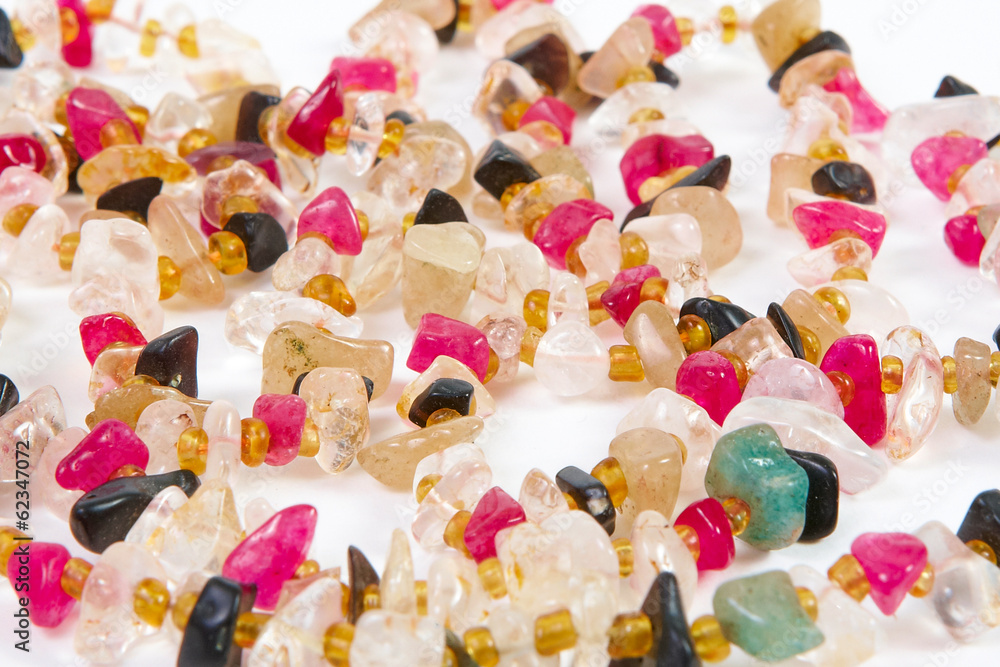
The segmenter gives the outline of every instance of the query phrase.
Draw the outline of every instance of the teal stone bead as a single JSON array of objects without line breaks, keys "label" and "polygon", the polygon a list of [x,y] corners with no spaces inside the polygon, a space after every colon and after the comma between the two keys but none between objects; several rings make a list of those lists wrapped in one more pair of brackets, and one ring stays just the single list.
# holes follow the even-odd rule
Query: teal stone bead
[{"label": "teal stone bead", "polygon": [[717,589],[713,599],[714,613],[727,639],[755,658],[767,662],[778,662],[813,649],[823,642],[824,636],[801,605],[794,585],[788,573],[783,571],[773,571],[726,582]]},{"label": "teal stone bead", "polygon": [[773,428],[765,424],[755,424],[724,434],[717,443],[710,460],[705,479],[705,487],[709,496],[721,502],[728,498],[739,498],[750,507],[750,519],[746,529],[738,537],[756,548],[766,550],[780,549],[794,544],[802,534],[805,524],[809,482],[808,475],[786,452]]}]

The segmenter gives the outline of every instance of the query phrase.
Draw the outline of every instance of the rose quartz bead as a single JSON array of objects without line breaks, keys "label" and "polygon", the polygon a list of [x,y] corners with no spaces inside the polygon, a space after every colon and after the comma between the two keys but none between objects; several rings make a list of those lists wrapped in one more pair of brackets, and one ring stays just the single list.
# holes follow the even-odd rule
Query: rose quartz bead
[{"label": "rose quartz bead", "polygon": [[852,133],[879,132],[883,129],[890,113],[868,93],[861,85],[853,68],[845,67],[840,69],[832,80],[824,84],[823,88],[830,92],[844,94],[850,102],[853,112],[851,127]]},{"label": "rose quartz bead", "polygon": [[970,166],[987,157],[989,149],[982,140],[968,136],[936,136],[928,139],[917,146],[911,155],[911,163],[918,178],[940,201],[950,201],[953,192],[949,187],[949,180],[956,170],[964,166]]},{"label": "rose quartz bead", "polygon": [[844,420],[870,447],[881,441],[886,434],[887,414],[886,398],[881,388],[881,363],[877,344],[872,337],[865,335],[851,335],[837,339],[828,349],[819,368],[825,373],[836,371],[844,372],[852,378],[855,388],[854,397],[845,408]]},{"label": "rose quartz bead", "polygon": [[721,425],[730,411],[740,401],[741,393],[735,370],[730,361],[720,354],[710,351],[701,351],[688,356],[678,369],[676,382],[678,394],[686,396],[705,409],[714,422]]},{"label": "rose quartz bead", "polygon": [[570,145],[572,136],[572,126],[577,113],[570,106],[556,98],[547,96],[539,99],[526,110],[519,122],[519,127],[523,127],[529,123],[539,121],[546,121],[552,124],[562,133],[564,145]]},{"label": "rose quartz bead", "polygon": [[288,464],[297,456],[301,442],[307,410],[306,402],[296,394],[263,394],[256,400],[253,409],[253,417],[262,420],[267,424],[270,436],[270,441],[265,462],[270,465],[277,466]]},{"label": "rose quartz bead", "polygon": [[605,310],[615,322],[624,328],[632,314],[639,305],[642,281],[621,282],[617,280],[601,294],[600,300]]},{"label": "rose quartz bead", "polygon": [[803,235],[811,248],[817,248],[828,244],[838,233],[850,235],[855,233],[871,247],[873,256],[877,255],[885,235],[887,224],[885,217],[880,214],[843,201],[824,200],[799,205],[794,208],[792,215],[796,226]]},{"label": "rose quartz bead", "polygon": [[303,209],[298,221],[297,233],[299,238],[310,232],[317,232],[331,240],[337,253],[343,255],[357,255],[361,253],[363,241],[357,216],[354,207],[346,193],[340,187],[330,187],[322,192]]},{"label": "rose quartz bead", "polygon": [[75,489],[87,492],[106,482],[110,474],[125,465],[134,465],[144,470],[148,463],[149,455],[148,448],[127,424],[116,419],[106,419],[96,425],[90,433],[61,461],[56,469],[56,480],[64,489]]},{"label": "rose quartz bead", "polygon": [[910,590],[920,577],[927,563],[928,555],[927,548],[921,540],[914,536],[904,533],[865,533],[855,539],[851,547],[851,553],[859,561],[870,583],[872,600],[886,616],[894,614]]},{"label": "rose quartz bead", "polygon": [[955,256],[964,264],[971,266],[978,266],[980,262],[980,257],[986,241],[978,225],[977,216],[973,215],[963,215],[951,219],[945,224],[944,233],[945,243]]},{"label": "rose quartz bead", "polygon": [[470,553],[477,563],[497,555],[495,540],[496,535],[499,531],[526,521],[526,514],[520,504],[499,487],[493,487],[482,496],[472,514],[464,533],[464,542]]},{"label": "rose quartz bead", "polygon": [[325,151],[325,136],[332,121],[343,115],[343,88],[339,71],[333,70],[326,76],[317,89],[308,99],[296,114],[286,130],[287,136],[314,155],[321,156]]},{"label": "rose quartz bead", "polygon": [[732,531],[728,517],[721,503],[712,497],[694,502],[682,511],[675,521],[675,525],[687,525],[695,530],[699,539],[700,553],[696,563],[699,571],[724,569],[731,564],[735,556],[735,546]]},{"label": "rose quartz bead", "polygon": [[25,134],[9,134],[0,136],[0,171],[4,171],[9,167],[22,167],[40,174],[47,162],[47,156],[40,142],[32,136]]},{"label": "rose quartz bead", "polygon": [[639,195],[639,188],[649,178],[659,176],[675,168],[688,165],[699,167],[714,158],[714,148],[706,138],[700,135],[692,135],[681,137],[671,137],[660,135],[649,135],[638,140],[629,147],[621,161],[620,168],[630,200],[635,205],[641,204],[642,200]]},{"label": "rose quartz bead", "polygon": [[844,407],[835,387],[826,374],[810,363],[797,358],[779,358],[767,361],[750,377],[743,391],[742,400],[745,401],[755,397],[762,396],[803,401],[843,419],[844,415]]},{"label": "rose quartz bead", "polygon": [[50,628],[57,627],[70,613],[77,601],[63,590],[60,582],[64,565],[71,555],[62,545],[34,541],[21,543],[8,560],[6,573],[12,585],[16,586],[15,582],[26,583],[26,588],[17,587],[17,596],[28,598],[28,608],[31,623],[36,626]]},{"label": "rose quartz bead", "polygon": [[117,343],[123,343],[129,346],[144,346],[147,341],[131,319],[124,314],[115,312],[85,317],[80,322],[79,329],[82,343],[86,357],[92,366],[101,352],[110,345]]},{"label": "rose quartz bead", "polygon": [[578,199],[557,205],[542,221],[532,240],[540,248],[550,267],[566,270],[565,255],[574,240],[587,234],[598,220],[613,220],[614,216],[612,211],[598,202],[588,199]]},{"label": "rose quartz bead", "polygon": [[664,57],[668,57],[682,50],[682,41],[673,15],[665,6],[654,4],[647,4],[639,7],[630,15],[644,18],[649,23],[653,33],[655,47]]},{"label": "rose quartz bead", "polygon": [[88,16],[82,0],[58,0],[58,6],[60,10],[65,9],[75,14],[76,20],[79,27],[78,35],[73,41],[63,44],[61,49],[63,58],[68,65],[81,68],[89,66],[92,61],[93,53],[92,24]]},{"label": "rose quartz bead", "polygon": [[227,557],[222,569],[222,576],[241,582],[258,586],[255,607],[267,611],[273,610],[277,604],[282,584],[293,576],[306,557],[314,535],[317,519],[317,510],[309,505],[296,505],[277,512],[267,521],[243,540]]},{"label": "rose quartz bead", "polygon": [[79,154],[83,160],[88,160],[103,149],[100,139],[101,128],[112,119],[126,121],[137,139],[142,137],[125,112],[107,92],[99,89],[78,87],[71,91],[66,101],[66,118]]},{"label": "rose quartz bead", "polygon": [[426,371],[437,357],[442,355],[451,357],[465,364],[476,374],[481,382],[485,379],[489,363],[489,346],[485,335],[474,326],[434,313],[427,313],[422,316],[416,331],[414,342],[406,363],[407,368],[420,372]]},{"label": "rose quartz bead", "polygon": [[337,57],[332,61],[331,70],[339,71],[341,78],[341,85],[344,90],[352,90],[359,87],[370,91],[375,90],[384,90],[390,92],[396,92],[396,69],[392,62],[384,58],[366,57],[359,58],[347,57]]}]

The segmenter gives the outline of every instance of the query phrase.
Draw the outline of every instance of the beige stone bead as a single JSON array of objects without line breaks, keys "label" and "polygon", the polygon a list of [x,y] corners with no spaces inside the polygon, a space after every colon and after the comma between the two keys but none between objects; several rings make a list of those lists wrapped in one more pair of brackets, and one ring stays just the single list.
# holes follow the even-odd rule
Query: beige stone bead
[{"label": "beige stone bead", "polygon": [[166,195],[159,195],[150,203],[147,227],[160,255],[170,257],[181,271],[180,293],[198,303],[213,305],[221,303],[225,297],[225,288],[220,273],[208,257],[207,245],[204,236],[189,223],[176,203]]},{"label": "beige stone bead", "polygon": [[820,31],[821,8],[819,0],[777,0],[763,9],[753,21],[751,28],[754,39],[761,56],[772,71],[776,70],[799,46],[807,41]]},{"label": "beige stone bead", "polygon": [[244,96],[251,92],[272,96],[281,96],[280,91],[277,86],[265,84],[228,87],[219,92],[202,96],[196,102],[207,110],[211,118],[211,124],[208,128],[220,142],[234,141],[239,111]]},{"label": "beige stone bead", "polygon": [[803,59],[788,69],[782,78],[779,91],[779,101],[782,107],[787,109],[792,107],[795,103],[805,92],[808,86],[815,84],[821,86],[833,79],[842,68],[854,69],[853,61],[850,55],[840,51],[828,50],[814,54]]},{"label": "beige stone bead", "polygon": [[442,378],[452,378],[462,380],[471,384],[474,390],[475,409],[472,414],[485,418],[493,414],[496,410],[496,402],[483,384],[479,381],[477,376],[464,364],[451,357],[443,355],[435,358],[429,367],[404,388],[396,407],[396,411],[402,419],[409,423],[409,411],[414,399],[430,386],[435,381]]},{"label": "beige stone bead", "polygon": [[805,327],[815,333],[821,343],[820,359],[824,356],[831,344],[839,338],[849,335],[847,329],[809,293],[803,290],[793,290],[785,299],[782,306],[797,327]]},{"label": "beige stone bead", "polygon": [[416,614],[417,608],[417,602],[414,587],[414,572],[409,542],[406,533],[398,528],[393,530],[385,568],[379,586],[382,610],[402,614]]},{"label": "beige stone bead", "polygon": [[88,388],[88,398],[95,403],[99,398],[110,391],[120,388],[125,380],[133,376],[137,360],[144,346],[112,346],[103,350],[95,360],[92,370]]},{"label": "beige stone bead", "polygon": [[617,521],[624,522],[621,530],[626,531],[641,511],[654,509],[666,516],[671,516],[676,505],[681,483],[684,453],[676,437],[655,428],[641,427],[619,433],[609,444],[608,454],[617,460],[625,477],[628,488],[628,494],[621,508],[621,515]]},{"label": "beige stone bead", "polygon": [[404,316],[411,327],[416,327],[421,317],[427,313],[436,313],[457,319],[471,295],[477,272],[482,256],[482,249],[468,223],[457,222],[437,225],[415,225],[407,231],[403,245],[403,272],[402,283]]},{"label": "beige stone bead", "polygon": [[811,179],[816,170],[823,166],[824,162],[818,159],[791,153],[778,153],[771,158],[771,170],[770,187],[767,208],[767,216],[778,225],[788,226],[792,224],[786,204],[786,193],[788,189],[793,188],[808,190],[812,189]]},{"label": "beige stone bead", "polygon": [[629,319],[623,332],[625,340],[638,350],[646,379],[655,387],[665,387],[672,390],[676,388],[676,371],[687,355],[675,323],[668,306],[652,300],[640,303]]},{"label": "beige stone bead", "polygon": [[727,198],[718,190],[705,186],[692,186],[671,189],[657,197],[653,205],[650,215],[654,216],[687,213],[697,220],[702,232],[702,247],[701,254],[710,270],[723,266],[734,259],[742,246],[743,233],[739,215]]},{"label": "beige stone bead", "polygon": [[592,177],[589,171],[571,147],[563,144],[544,151],[528,160],[531,164],[542,177],[558,174],[566,174],[572,177],[585,186],[592,199],[594,195],[594,187]]},{"label": "beige stone bead", "polygon": [[956,419],[961,425],[970,426],[976,424],[986,412],[990,400],[992,387],[989,377],[991,354],[989,346],[964,336],[956,341],[954,352],[958,389],[952,396],[953,411]]},{"label": "beige stone bead", "polygon": [[630,70],[647,65],[654,51],[654,39],[649,22],[640,17],[633,17],[621,24],[598,51],[586,62],[580,70],[577,78],[578,84],[583,91],[600,98],[608,98],[620,87],[620,83]]},{"label": "beige stone bead", "polygon": [[94,411],[88,414],[85,421],[88,428],[93,428],[97,423],[110,418],[121,420],[134,429],[140,416],[145,408],[157,400],[171,399],[183,402],[192,407],[199,426],[211,401],[192,398],[171,387],[148,385],[130,385],[113,390],[100,397],[95,403]]},{"label": "beige stone bead", "polygon": [[792,358],[794,356],[791,350],[781,337],[769,319],[765,318],[753,318],[712,346],[711,350],[717,352],[731,352],[744,361],[749,371],[755,374],[762,365],[774,359]]}]

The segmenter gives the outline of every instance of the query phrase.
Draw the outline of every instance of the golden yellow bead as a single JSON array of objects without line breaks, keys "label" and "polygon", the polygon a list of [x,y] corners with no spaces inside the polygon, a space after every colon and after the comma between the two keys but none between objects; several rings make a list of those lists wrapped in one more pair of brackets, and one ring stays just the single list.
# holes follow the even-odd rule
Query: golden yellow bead
[{"label": "golden yellow bead", "polygon": [[608,655],[613,659],[640,658],[644,656],[651,650],[653,642],[652,624],[648,616],[640,611],[617,614],[608,632]]},{"label": "golden yellow bead", "polygon": [[220,231],[210,234],[208,241],[208,257],[215,267],[224,275],[235,275],[247,270],[248,260],[246,248],[241,238],[232,232],[224,231]]},{"label": "golden yellow bead", "polygon": [[547,310],[550,294],[547,290],[536,289],[531,291],[525,296],[523,308],[523,316],[528,327],[533,327],[544,332],[547,328]]},{"label": "golden yellow bead", "polygon": [[386,121],[383,133],[383,138],[378,150],[378,159],[385,159],[397,153],[405,132],[405,125],[401,120],[393,118]]},{"label": "golden yellow bead", "polygon": [[849,158],[847,151],[842,144],[828,137],[822,137],[811,144],[807,151],[809,157],[827,162],[836,160],[841,161],[847,161]]},{"label": "golden yellow bead", "polygon": [[37,35],[32,31],[17,17],[10,17],[11,29],[15,40],[22,51],[26,52],[33,48],[37,42]]},{"label": "golden yellow bead", "polygon": [[643,82],[656,82],[656,77],[652,69],[646,65],[642,65],[629,69],[617,82],[615,87],[621,88],[632,83]]},{"label": "golden yellow bead", "polygon": [[828,579],[857,601],[861,603],[870,591],[870,583],[861,565],[853,555],[845,554],[828,571]]},{"label": "golden yellow bead", "polygon": [[301,563],[294,573],[293,577],[297,579],[304,579],[317,575],[321,570],[321,566],[315,559],[307,559]]},{"label": "golden yellow bead", "polygon": [[177,43],[178,49],[183,56],[194,59],[200,57],[200,52],[197,39],[196,26],[192,23],[181,28],[177,37]]},{"label": "golden yellow bead", "polygon": [[814,365],[820,363],[820,356],[822,349],[822,344],[816,333],[804,326],[797,325],[798,330],[803,347],[805,360]]},{"label": "golden yellow bead", "polygon": [[232,216],[238,213],[255,213],[259,212],[259,206],[255,200],[245,195],[232,195],[225,200],[222,207],[219,220],[220,227],[224,229],[226,224]]},{"label": "golden yellow bead", "polygon": [[323,639],[323,653],[328,663],[334,667],[349,667],[349,661],[350,647],[354,639],[355,628],[351,623],[345,622],[333,623],[325,632]]},{"label": "golden yellow bead", "polygon": [[381,604],[381,597],[379,585],[375,583],[371,583],[365,588],[362,595],[362,606],[364,611],[368,611],[380,608]]},{"label": "golden yellow bead", "polygon": [[509,185],[502,194],[500,200],[501,207],[505,210],[509,204],[517,194],[527,186],[527,184],[522,182]]},{"label": "golden yellow bead", "polygon": [[348,139],[351,124],[350,119],[343,117],[338,117],[333,120],[327,130],[324,141],[325,150],[330,153],[336,155],[345,155],[347,151]]},{"label": "golden yellow bead", "polygon": [[357,310],[357,306],[346,285],[339,277],[327,274],[321,274],[315,276],[308,281],[303,288],[303,296],[317,300],[331,307],[347,317],[354,315]]},{"label": "golden yellow bead", "polygon": [[845,266],[838,269],[832,274],[831,279],[833,281],[847,280],[849,279],[867,281],[868,279],[867,273],[862,268],[851,266]]},{"label": "golden yellow bead", "polygon": [[141,385],[146,386],[159,386],[159,382],[154,378],[148,375],[140,374],[126,379],[121,386],[129,386]]},{"label": "golden yellow bead", "polygon": [[695,529],[688,525],[684,524],[675,524],[673,528],[690,552],[694,561],[697,562],[700,556],[700,539]]},{"label": "golden yellow bead", "polygon": [[75,41],[79,36],[81,29],[78,16],[73,10],[68,7],[60,7],[59,11],[61,35],[63,45],[69,44]]},{"label": "golden yellow bead", "polygon": [[160,285],[159,300],[164,300],[168,299],[177,293],[180,289],[182,276],[181,270],[177,265],[170,257],[162,255],[158,257],[157,264]]},{"label": "golden yellow bead", "polygon": [[653,108],[645,107],[637,110],[629,117],[628,124],[636,124],[666,119],[664,115],[660,110]]},{"label": "golden yellow bead", "polygon": [[220,155],[212,160],[206,168],[206,173],[209,174],[229,168],[235,164],[236,160],[234,156],[230,155]]},{"label": "golden yellow bead", "polygon": [[178,629],[183,631],[185,628],[199,596],[198,592],[189,591],[180,595],[176,600],[171,610],[171,616],[174,626]]},{"label": "golden yellow bead", "polygon": [[479,563],[477,569],[480,580],[489,596],[493,599],[500,599],[507,595],[507,587],[502,567],[499,561],[496,557],[492,557],[486,559]]},{"label": "golden yellow bead", "polygon": [[621,265],[622,269],[632,268],[636,266],[647,264],[649,260],[649,252],[648,245],[640,235],[634,232],[626,231],[619,236],[619,244],[622,256]]},{"label": "golden yellow bead", "polygon": [[462,417],[462,414],[455,410],[450,408],[442,408],[435,411],[429,415],[426,421],[426,426],[432,426],[454,420]]},{"label": "golden yellow bead", "polygon": [[414,212],[408,212],[403,216],[401,224],[402,228],[402,231],[404,235],[412,228],[415,223],[416,215]]},{"label": "golden yellow bead", "polygon": [[538,345],[543,335],[543,331],[537,327],[529,326],[526,330],[522,338],[521,347],[519,357],[522,362],[532,367]]},{"label": "golden yellow bead", "polygon": [[414,591],[416,599],[417,609],[417,614],[426,616],[428,612],[428,585],[426,580],[418,580],[414,582]]},{"label": "golden yellow bead", "polygon": [[241,462],[248,467],[258,467],[264,463],[269,446],[269,430],[265,422],[256,418],[249,417],[241,419]]},{"label": "golden yellow bead", "polygon": [[722,28],[721,41],[726,44],[733,43],[736,39],[738,32],[738,18],[737,13],[734,7],[730,5],[725,5],[719,9],[718,16]]},{"label": "golden yellow bead", "polygon": [[980,540],[971,540],[966,542],[966,546],[972,550],[973,552],[989,561],[995,565],[998,563],[997,555],[992,547],[988,544]]},{"label": "golden yellow bead", "polygon": [[442,475],[436,473],[432,473],[423,477],[418,483],[415,492],[415,496],[418,504],[421,503],[433,487],[442,479]]},{"label": "golden yellow bead", "polygon": [[2,226],[4,230],[9,234],[16,237],[20,235],[29,220],[38,209],[34,204],[26,203],[12,207],[3,217]]},{"label": "golden yellow bead", "polygon": [[845,294],[837,288],[828,286],[820,288],[814,293],[814,297],[833,315],[843,324],[849,320],[851,311],[849,302]]},{"label": "golden yellow bead", "polygon": [[855,392],[855,385],[853,379],[845,373],[840,371],[831,371],[826,374],[836,389],[842,403],[845,407],[849,405],[853,399]]},{"label": "golden yellow bead", "polygon": [[136,134],[133,124],[121,118],[115,118],[106,122],[101,128],[99,134],[99,138],[102,148],[107,148],[111,146],[128,145],[140,144],[140,139]]},{"label": "golden yellow bead", "polygon": [[691,44],[695,33],[694,24],[690,18],[684,17],[677,17],[675,20],[676,27],[681,38],[681,42],[683,46],[687,46]]},{"label": "golden yellow bead", "polygon": [[994,351],[991,356],[990,365],[990,380],[993,386],[996,387],[1000,381],[1000,351]]},{"label": "golden yellow bead", "polygon": [[492,347],[489,348],[488,365],[487,370],[483,380],[483,384],[489,383],[496,375],[499,369],[500,361],[496,352],[495,352]]},{"label": "golden yellow bead", "polygon": [[919,577],[909,592],[911,596],[918,598],[926,597],[930,593],[933,588],[935,577],[935,571],[933,565],[928,562],[925,566]]},{"label": "golden yellow bead", "polygon": [[530,108],[531,104],[524,100],[519,99],[512,102],[505,107],[501,115],[501,119],[504,126],[508,131],[514,131],[518,129],[521,120],[525,112]]},{"label": "golden yellow bead", "polygon": [[950,194],[954,194],[956,192],[960,182],[964,177],[971,167],[971,165],[963,164],[954,170],[949,176],[946,186]]},{"label": "golden yellow bead", "polygon": [[645,378],[643,368],[637,349],[631,345],[614,345],[609,348],[610,362],[609,378],[613,381],[620,382],[642,382]]},{"label": "golden yellow bead", "polygon": [[83,589],[93,567],[88,561],[73,557],[65,562],[60,579],[60,584],[62,589],[66,594],[75,599],[79,600],[82,595]]},{"label": "golden yellow bead", "polygon": [[682,342],[688,355],[704,350],[708,350],[712,344],[712,340],[710,328],[705,320],[696,315],[682,315],[677,324],[679,335]]},{"label": "golden yellow bead", "polygon": [[729,655],[731,650],[729,641],[724,636],[721,625],[715,616],[707,615],[698,618],[692,623],[690,632],[696,654],[704,661],[712,663],[724,661]]},{"label": "golden yellow bead", "polygon": [[271,614],[252,612],[242,612],[237,618],[233,638],[233,642],[242,649],[251,649],[262,632],[266,623],[272,618]]},{"label": "golden yellow bead", "polygon": [[588,300],[589,323],[591,327],[611,318],[601,301],[601,297],[611,284],[607,281],[601,281],[585,288]]},{"label": "golden yellow bead", "polygon": [[544,220],[555,208],[550,204],[543,202],[537,202],[525,207],[523,214],[523,229],[524,237],[529,241],[533,241],[539,227]]},{"label": "golden yellow bead", "polygon": [[125,464],[109,474],[107,481],[128,477],[141,477],[146,475],[144,469],[132,464]]},{"label": "golden yellow bead", "polygon": [[733,367],[737,378],[739,387],[741,391],[745,388],[749,379],[750,373],[745,361],[733,352],[726,350],[720,350],[719,354],[727,359]]},{"label": "golden yellow bead", "polygon": [[744,501],[738,498],[727,498],[721,503],[729,521],[730,527],[733,535],[737,536],[743,533],[748,526],[751,515],[751,510],[748,504]]},{"label": "golden yellow bead", "polygon": [[566,609],[562,609],[537,617],[535,624],[535,648],[539,654],[546,657],[554,655],[574,647],[577,640],[577,633],[573,625],[571,613]]},{"label": "golden yellow bead", "polygon": [[655,301],[661,303],[666,303],[669,282],[666,278],[655,276],[645,279],[640,288],[640,302],[649,301]]},{"label": "golden yellow bead", "polygon": [[951,356],[946,355],[941,358],[943,369],[943,385],[944,393],[949,394],[954,394],[958,388],[956,360]]},{"label": "golden yellow bead", "polygon": [[304,422],[303,433],[300,442],[298,456],[310,458],[314,457],[318,454],[320,447],[319,429],[315,423],[311,418],[307,417]]},{"label": "golden yellow bead", "polygon": [[26,534],[12,527],[0,527],[0,574],[6,577],[8,570],[8,562],[12,554],[17,548],[26,536]]},{"label": "golden yellow bead", "polygon": [[627,538],[618,538],[613,541],[612,544],[618,558],[619,566],[619,574],[622,578],[630,576],[634,569],[635,558],[634,551],[631,541]]},{"label": "golden yellow bead", "polygon": [[150,111],[146,106],[132,104],[127,106],[124,110],[126,114],[135,126],[140,138],[144,137],[145,129],[149,119]]},{"label": "golden yellow bead", "polygon": [[492,635],[489,629],[485,627],[474,627],[465,632],[463,638],[467,652],[472,659],[481,667],[495,667],[499,662],[499,653],[494,642]]},{"label": "golden yellow bead", "polygon": [[568,493],[563,492],[563,496],[569,509],[572,510],[576,510],[580,509],[576,502],[574,497]]},{"label": "golden yellow bead", "polygon": [[161,24],[158,20],[150,19],[143,26],[140,36],[139,51],[142,56],[149,58],[155,54],[158,40],[163,33],[163,29]]},{"label": "golden yellow bead", "polygon": [[647,202],[653,199],[698,169],[691,165],[685,165],[670,170],[660,175],[649,178],[641,184],[638,193],[641,201]]},{"label": "golden yellow bead", "polygon": [[573,240],[567,249],[564,258],[566,270],[579,278],[583,279],[587,273],[587,269],[579,255],[579,248],[587,239],[587,235],[582,235]]},{"label": "golden yellow bead", "polygon": [[170,601],[170,593],[165,583],[155,578],[148,578],[138,582],[133,597],[133,609],[136,615],[144,622],[152,627],[159,628],[162,624],[168,610]]},{"label": "golden yellow bead", "polygon": [[713,294],[706,298],[710,300],[721,303],[732,303],[729,298],[721,294]]},{"label": "golden yellow bead", "polygon": [[626,479],[623,471],[617,459],[613,457],[608,457],[597,464],[592,470],[591,475],[603,483],[607,489],[612,503],[616,508],[620,508],[627,497],[628,493],[628,488]]},{"label": "golden yellow bead", "polygon": [[465,510],[461,510],[452,516],[445,528],[443,539],[446,545],[461,552],[467,556],[471,555],[464,541],[464,534],[468,523],[472,516],[471,512]]},{"label": "golden yellow bead", "polygon": [[818,615],[818,599],[813,591],[805,587],[796,587],[796,591],[798,598],[800,604],[812,621],[816,622]]},{"label": "golden yellow bead", "polygon": [[177,455],[180,468],[192,471],[197,475],[204,475],[206,468],[209,436],[206,431],[199,427],[191,427],[183,431],[177,439]]},{"label": "golden yellow bead", "polygon": [[367,238],[369,231],[369,218],[364,212],[360,210],[355,211],[358,222],[360,234],[363,242]]},{"label": "golden yellow bead", "polygon": [[899,357],[891,355],[887,355],[881,359],[881,388],[883,393],[888,394],[895,394],[899,392],[902,387],[904,368],[902,360]]},{"label": "golden yellow bead", "polygon": [[186,157],[192,153],[208,146],[214,145],[219,142],[216,137],[210,130],[199,128],[194,128],[183,135],[178,142],[177,154],[181,157]]}]

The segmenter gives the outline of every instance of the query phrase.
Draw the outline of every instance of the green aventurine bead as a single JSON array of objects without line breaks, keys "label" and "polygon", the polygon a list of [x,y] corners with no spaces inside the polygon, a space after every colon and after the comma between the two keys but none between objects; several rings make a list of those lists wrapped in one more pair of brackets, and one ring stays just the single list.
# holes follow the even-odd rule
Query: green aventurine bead
[{"label": "green aventurine bead", "polygon": [[788,573],[781,571],[773,571],[724,583],[717,590],[713,599],[714,612],[726,638],[757,659],[767,662],[777,662],[813,649],[824,641],[824,637],[800,604],[796,590]]},{"label": "green aventurine bead", "polygon": [[749,524],[739,537],[755,548],[772,551],[792,545],[799,539],[805,524],[805,512],[809,486],[808,475],[787,454],[773,428],[765,424],[748,426],[725,434],[720,438],[713,452],[705,478],[705,485],[708,495],[722,502],[728,498],[742,499],[751,508]]}]

